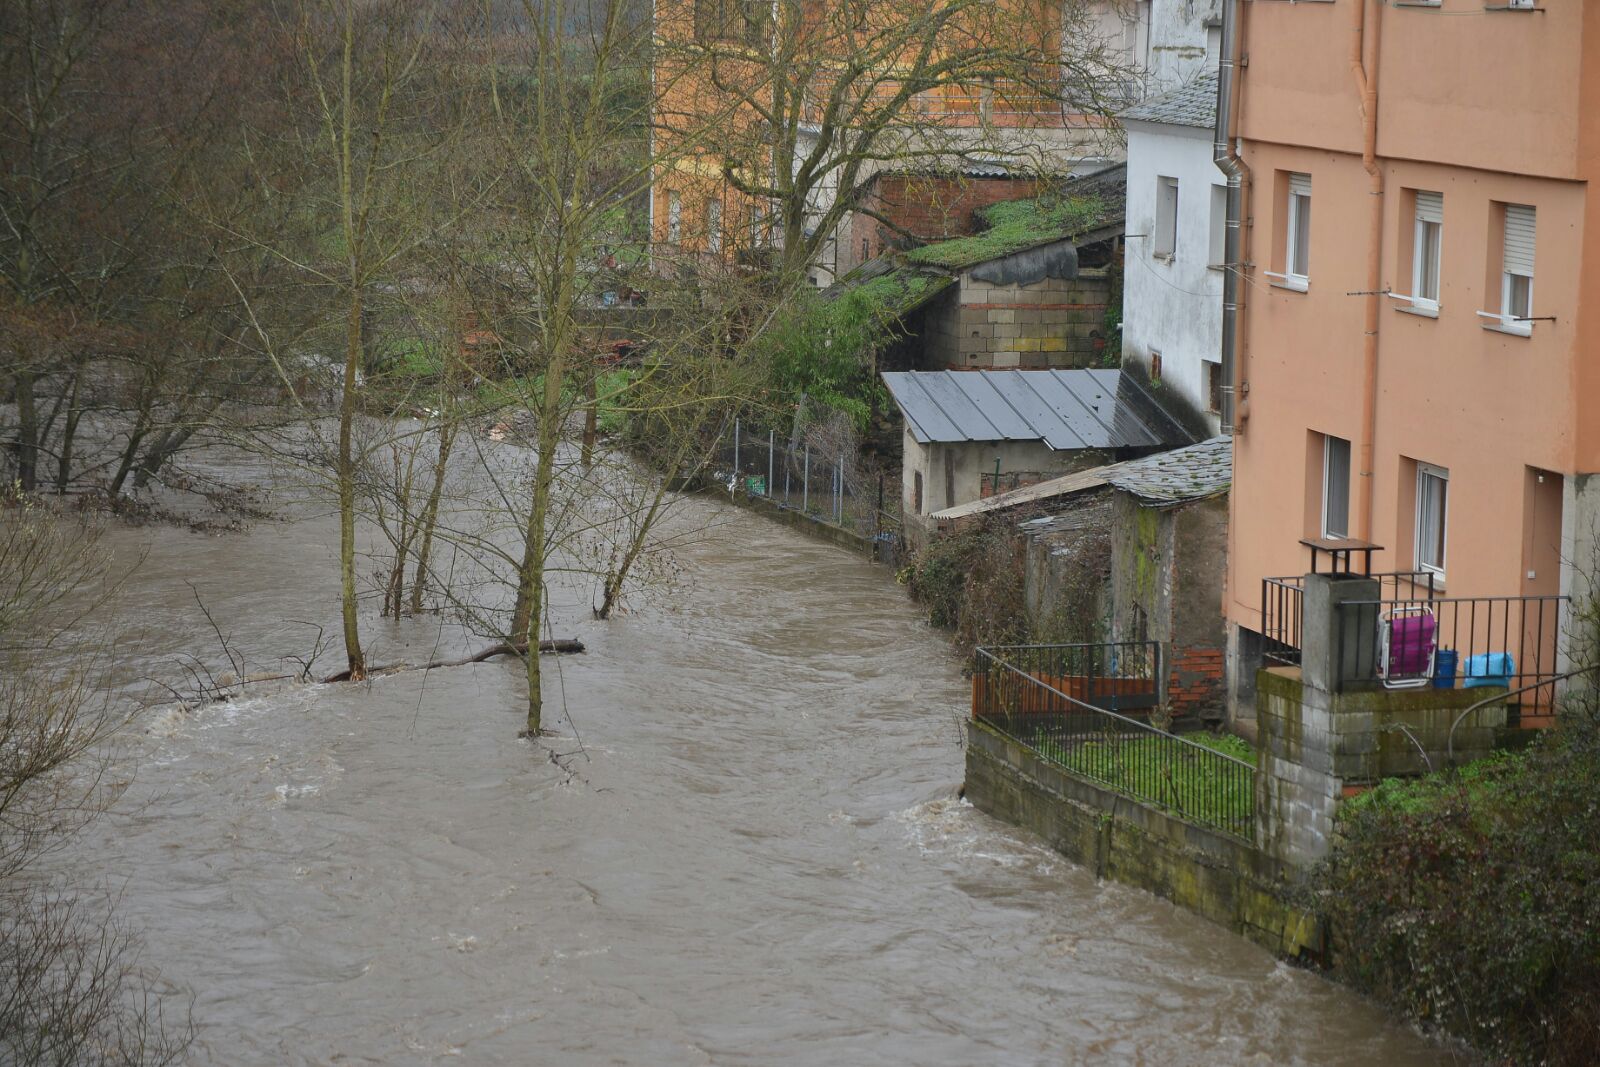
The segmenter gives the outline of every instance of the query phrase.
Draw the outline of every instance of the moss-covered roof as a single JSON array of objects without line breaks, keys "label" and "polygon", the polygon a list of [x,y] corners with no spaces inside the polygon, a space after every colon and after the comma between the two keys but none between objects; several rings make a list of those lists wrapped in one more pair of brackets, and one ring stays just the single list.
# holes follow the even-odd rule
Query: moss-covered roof
[{"label": "moss-covered roof", "polygon": [[1113,221],[1106,204],[1097,196],[1051,197],[998,203],[984,209],[983,216],[988,228],[975,235],[929,244],[904,253],[905,260],[912,264],[960,270],[1045,244],[1075,237]]},{"label": "moss-covered roof", "polygon": [[824,291],[825,300],[836,301],[849,294],[860,293],[889,317],[907,314],[953,283],[958,273],[976,265],[1054,242],[1082,237],[1094,231],[1119,226],[1125,210],[1125,168],[1116,166],[1070,182],[1061,191],[1033,199],[996,203],[978,213],[985,229],[974,235],[931,243],[908,251],[885,254],[863,264]]}]

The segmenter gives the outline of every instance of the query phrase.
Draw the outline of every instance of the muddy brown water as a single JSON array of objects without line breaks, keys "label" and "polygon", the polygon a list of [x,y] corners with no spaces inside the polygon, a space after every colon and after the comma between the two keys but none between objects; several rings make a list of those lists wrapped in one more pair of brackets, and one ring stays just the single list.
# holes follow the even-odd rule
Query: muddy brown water
[{"label": "muddy brown water", "polygon": [[[673,597],[604,624],[589,620],[587,590],[560,593],[553,630],[588,642],[548,683],[555,736],[537,748],[514,738],[522,717],[520,669],[508,662],[383,678],[364,686],[272,687],[232,704],[146,712],[128,750],[133,781],[116,810],[80,839],[69,861],[121,888],[123,916],[144,929],[146,963],[194,995],[196,1064],[881,1064],[1420,1065],[1452,1062],[1452,1056],[1347,991],[1142,892],[1106,883],[955,797],[962,775],[959,720],[967,690],[945,640],[922,623],[887,570],[715,501],[695,500],[683,520],[708,529],[678,550],[682,580]],[[229,639],[262,669],[306,648],[318,622],[335,632],[334,523],[324,514],[217,537],[154,527],[113,534],[119,556],[146,555],[129,590],[138,625],[120,644],[136,675],[178,678],[177,656],[191,653],[221,669],[215,641],[186,581],[194,583]],[[436,620],[396,625],[370,620],[373,660],[417,657],[474,643]]]}]

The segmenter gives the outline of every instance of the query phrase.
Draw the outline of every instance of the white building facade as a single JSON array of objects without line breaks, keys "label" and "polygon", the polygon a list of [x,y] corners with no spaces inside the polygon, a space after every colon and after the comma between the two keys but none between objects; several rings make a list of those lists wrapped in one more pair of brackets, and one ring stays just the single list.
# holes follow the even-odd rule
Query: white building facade
[{"label": "white building facade", "polygon": [[1137,367],[1171,399],[1177,399],[1213,433],[1219,433],[1222,379],[1220,366],[1226,181],[1212,160],[1217,77],[1213,68],[1172,92],[1143,103],[1122,114],[1128,141],[1128,176],[1122,334],[1123,365]]}]

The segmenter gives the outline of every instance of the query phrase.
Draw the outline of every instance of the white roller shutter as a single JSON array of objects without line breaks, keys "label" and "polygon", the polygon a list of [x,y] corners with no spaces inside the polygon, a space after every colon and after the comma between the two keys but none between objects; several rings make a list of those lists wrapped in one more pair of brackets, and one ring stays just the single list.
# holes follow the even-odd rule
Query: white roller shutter
[{"label": "white roller shutter", "polygon": [[1415,195],[1416,201],[1416,217],[1418,221],[1438,224],[1442,224],[1443,219],[1442,194],[1438,192],[1417,191]]},{"label": "white roller shutter", "polygon": [[1291,173],[1289,177],[1289,188],[1291,195],[1311,196],[1311,178],[1309,174]]},{"label": "white roller shutter", "polygon": [[1505,209],[1504,272],[1533,278],[1534,270],[1536,225],[1536,208],[1524,205],[1507,205]]}]

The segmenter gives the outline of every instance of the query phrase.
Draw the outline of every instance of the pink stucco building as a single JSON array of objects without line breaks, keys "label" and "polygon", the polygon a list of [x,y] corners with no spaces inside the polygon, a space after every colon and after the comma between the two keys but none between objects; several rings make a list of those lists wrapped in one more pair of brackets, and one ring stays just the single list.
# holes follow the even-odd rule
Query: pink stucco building
[{"label": "pink stucco building", "polygon": [[1238,677],[1245,679],[1263,628],[1263,579],[1309,570],[1308,537],[1374,542],[1373,571],[1413,572],[1448,598],[1583,594],[1600,509],[1600,356],[1600,208],[1591,179],[1600,178],[1600,4],[1538,0],[1310,0],[1256,4],[1233,0],[1223,78],[1230,138],[1219,140],[1218,155],[1236,159],[1241,208],[1235,260],[1239,310],[1231,334],[1235,475],[1231,501],[1229,578],[1224,597]]}]

